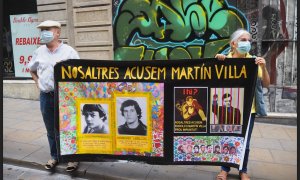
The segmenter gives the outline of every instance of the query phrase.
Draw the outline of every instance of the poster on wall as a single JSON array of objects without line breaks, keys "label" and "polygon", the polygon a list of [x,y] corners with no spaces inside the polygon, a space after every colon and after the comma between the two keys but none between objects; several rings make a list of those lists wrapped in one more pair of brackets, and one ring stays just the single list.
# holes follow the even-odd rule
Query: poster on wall
[{"label": "poster on wall", "polygon": [[36,27],[38,24],[38,18],[37,14],[23,14],[19,15],[10,15],[11,34],[12,40],[13,51],[13,55],[15,71],[15,77],[31,77],[29,68],[27,66],[30,61],[32,57],[32,55],[35,49],[37,49],[40,42],[39,31]]},{"label": "poster on wall", "polygon": [[110,158],[142,161],[159,164],[197,164],[226,165],[234,167],[241,167],[245,144],[245,139],[252,103],[257,73],[257,66],[252,58],[242,60],[233,58],[229,60],[219,61],[213,58],[208,58],[189,61],[183,60],[171,61],[125,61],[121,62],[115,61],[69,60],[58,63],[55,67],[55,81],[56,127],[59,133],[59,151],[61,160],[97,161],[97,158]]}]

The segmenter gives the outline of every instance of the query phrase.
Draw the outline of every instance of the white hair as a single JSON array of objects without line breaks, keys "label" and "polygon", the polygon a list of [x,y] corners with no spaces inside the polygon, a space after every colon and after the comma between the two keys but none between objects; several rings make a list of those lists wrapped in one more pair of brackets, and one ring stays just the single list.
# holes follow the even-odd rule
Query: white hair
[{"label": "white hair", "polygon": [[248,34],[251,38],[251,35],[247,30],[240,28],[241,29],[237,29],[230,37],[230,43],[234,42],[240,37],[245,34]]}]

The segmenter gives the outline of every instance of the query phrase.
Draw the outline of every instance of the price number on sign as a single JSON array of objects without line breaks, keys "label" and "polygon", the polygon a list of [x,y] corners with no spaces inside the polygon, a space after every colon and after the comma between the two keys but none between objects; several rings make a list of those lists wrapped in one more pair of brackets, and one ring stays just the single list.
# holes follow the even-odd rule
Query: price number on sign
[{"label": "price number on sign", "polygon": [[22,64],[27,65],[30,61],[32,57],[33,56],[28,56],[26,59],[24,56],[20,56],[20,57],[19,61],[20,59],[19,63]]}]

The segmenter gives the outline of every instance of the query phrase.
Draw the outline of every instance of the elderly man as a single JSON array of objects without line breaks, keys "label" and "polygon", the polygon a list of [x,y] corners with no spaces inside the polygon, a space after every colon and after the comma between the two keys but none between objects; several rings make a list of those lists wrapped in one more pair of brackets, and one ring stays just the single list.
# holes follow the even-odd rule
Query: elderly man
[{"label": "elderly man", "polygon": [[[54,65],[59,62],[63,60],[72,59],[79,59],[79,55],[73,48],[68,45],[64,44],[59,38],[61,34],[61,24],[56,21],[48,20],[41,23],[36,27],[41,30],[40,43],[44,44],[34,51],[32,59],[28,65],[31,75],[37,86],[40,91],[40,108],[47,131],[48,143],[49,141],[51,159],[45,164],[45,169],[53,169],[58,163],[58,157],[57,146],[55,138],[56,134],[54,128]],[[79,162],[69,162],[66,171],[73,171],[77,169]]]}]

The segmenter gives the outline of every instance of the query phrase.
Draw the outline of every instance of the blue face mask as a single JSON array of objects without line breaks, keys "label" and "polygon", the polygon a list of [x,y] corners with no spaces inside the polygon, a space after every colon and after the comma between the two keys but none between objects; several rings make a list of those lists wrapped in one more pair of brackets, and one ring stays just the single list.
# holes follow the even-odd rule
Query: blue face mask
[{"label": "blue face mask", "polygon": [[54,38],[53,32],[51,31],[43,30],[41,33],[40,42],[44,44],[50,43]]},{"label": "blue face mask", "polygon": [[238,42],[238,44],[237,51],[241,54],[245,54],[249,52],[251,48],[251,43],[248,41],[242,41]]}]

